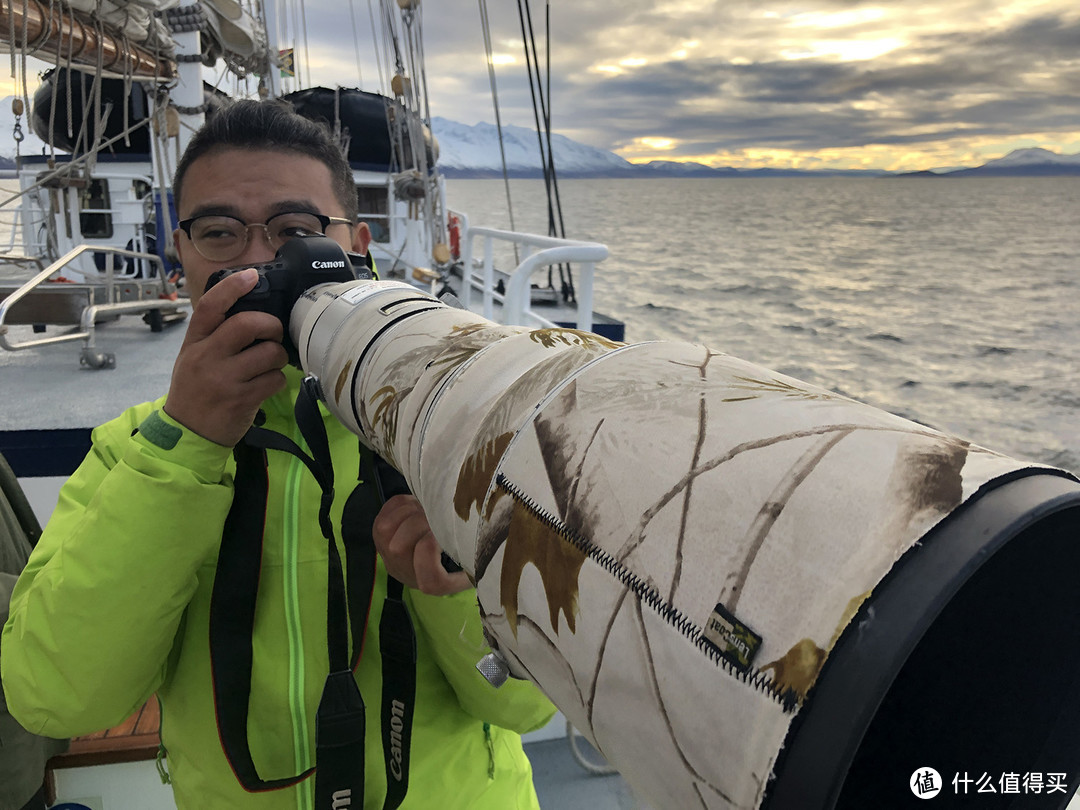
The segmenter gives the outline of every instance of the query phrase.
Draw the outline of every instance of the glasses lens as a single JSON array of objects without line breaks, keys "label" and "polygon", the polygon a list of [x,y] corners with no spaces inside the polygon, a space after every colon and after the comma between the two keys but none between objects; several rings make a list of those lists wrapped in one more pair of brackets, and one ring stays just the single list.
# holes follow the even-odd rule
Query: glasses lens
[{"label": "glasses lens", "polygon": [[247,244],[250,227],[264,228],[270,244],[274,249],[280,248],[283,243],[293,238],[324,234],[328,218],[306,212],[285,212],[271,217],[265,225],[259,224],[246,225],[240,220],[230,216],[214,215],[198,217],[191,221],[190,238],[201,255],[213,261],[230,261],[242,254]]},{"label": "glasses lens", "polygon": [[267,234],[272,245],[276,248],[289,239],[323,234],[325,230],[323,222],[315,214],[304,212],[288,212],[275,215],[267,221],[266,225]]},{"label": "glasses lens", "polygon": [[196,218],[192,223],[190,229],[191,240],[202,255],[210,260],[227,261],[241,254],[246,243],[247,229],[240,220],[226,216],[205,216]]}]

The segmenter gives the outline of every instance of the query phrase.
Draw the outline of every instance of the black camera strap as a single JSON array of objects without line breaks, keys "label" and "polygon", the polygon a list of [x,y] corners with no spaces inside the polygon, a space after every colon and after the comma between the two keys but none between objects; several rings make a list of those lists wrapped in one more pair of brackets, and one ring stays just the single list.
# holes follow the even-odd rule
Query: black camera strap
[{"label": "black camera strap", "polygon": [[268,488],[265,451],[243,440],[233,448],[237,466],[233,502],[225,522],[212,592],[209,625],[210,654],[216,718],[223,749],[238,781],[248,791],[274,790],[295,784],[313,773],[311,768],[296,777],[265,781],[260,778],[253,762],[247,736],[252,660],[252,639],[255,617],[255,598],[261,566],[262,534]]},{"label": "black camera strap", "polygon": [[[375,579],[376,557],[371,532],[373,520],[384,499],[372,453],[361,445],[360,481],[345,503],[342,525],[345,570],[338,551],[329,512],[335,495],[328,439],[318,406],[318,385],[312,378],[305,380],[295,406],[296,421],[311,452],[310,456],[285,436],[254,426],[234,449],[237,465],[234,501],[226,520],[211,600],[210,625],[211,664],[218,726],[224,752],[240,784],[250,792],[268,791],[294,785],[315,773],[315,807],[331,807],[364,794],[365,707],[353,674],[363,648]],[[327,640],[330,669],[316,716],[316,765],[296,776],[263,781],[254,764],[247,735],[252,665],[252,641],[268,487],[266,457],[268,448],[299,457],[323,489],[318,521],[328,544]],[[404,602],[402,584],[389,577],[380,631],[380,651],[383,662],[382,728],[387,780],[386,810],[398,808],[407,790],[409,753],[415,694],[415,634]],[[345,593],[351,582],[351,599]]]},{"label": "black camera strap", "polygon": [[[380,650],[382,665],[383,698],[382,713],[382,739],[385,756],[387,792],[384,810],[392,810],[400,805],[407,793],[411,745],[411,732],[415,706],[416,664],[417,659],[415,633],[403,596],[403,584],[389,576],[380,625]],[[410,492],[402,475],[377,455],[368,453],[361,456],[361,478],[375,482],[380,503],[395,495]]]}]

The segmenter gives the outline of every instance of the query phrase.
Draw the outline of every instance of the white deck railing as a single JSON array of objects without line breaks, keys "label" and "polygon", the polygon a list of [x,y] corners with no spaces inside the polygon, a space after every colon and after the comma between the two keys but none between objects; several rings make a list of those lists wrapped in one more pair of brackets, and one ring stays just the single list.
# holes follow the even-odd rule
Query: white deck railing
[{"label": "white deck railing", "polygon": [[156,279],[160,281],[162,294],[167,291],[162,260],[156,255],[97,245],[81,245],[42,270],[0,302],[0,347],[12,351],[76,340],[84,340],[83,357],[88,360],[94,357],[95,349],[94,331],[98,318],[129,313],[141,313],[156,310],[174,310],[186,306],[186,302],[167,299],[151,299],[116,301],[115,285],[130,276],[126,273],[114,272],[111,261],[103,275],[103,286],[106,292],[107,303],[93,303],[89,296],[78,325],[59,335],[20,341],[9,339],[9,327],[5,322],[11,309],[21,300],[46,283],[52,276],[72,263],[76,258],[89,251],[98,252],[148,261],[158,265]]},{"label": "white deck railing", "polygon": [[[458,212],[451,212],[460,219],[462,239],[462,260],[464,281],[460,297],[466,308],[471,309],[474,290],[482,295],[481,314],[486,318],[508,324],[536,325],[552,329],[556,324],[531,307],[530,280],[535,271],[559,264],[574,263],[576,270],[577,328],[583,331],[593,331],[593,295],[596,264],[609,257],[609,249],[601,243],[577,241],[483,227],[471,227],[466,216]],[[505,294],[496,292],[495,246],[496,242],[518,247],[522,258],[516,268],[505,275]],[[483,258],[477,274],[475,240],[481,240]],[[497,318],[495,309],[496,303],[503,307]]]}]

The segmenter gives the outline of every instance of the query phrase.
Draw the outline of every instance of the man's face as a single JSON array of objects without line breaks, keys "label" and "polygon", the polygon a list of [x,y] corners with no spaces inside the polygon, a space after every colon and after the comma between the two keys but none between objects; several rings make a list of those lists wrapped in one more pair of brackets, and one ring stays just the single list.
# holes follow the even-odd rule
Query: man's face
[{"label": "man's face", "polygon": [[[183,180],[181,204],[178,214],[180,220],[208,214],[232,216],[248,224],[264,223],[273,215],[285,212],[305,211],[335,217],[344,217],[344,211],[335,196],[330,169],[319,160],[301,154],[266,150],[227,149],[202,156],[191,164]],[[251,228],[243,253],[228,262],[218,262],[207,259],[198,252],[187,235],[178,228],[172,236],[184,270],[187,288],[193,305],[197,304],[211,273],[227,267],[247,267],[272,261],[276,251],[268,244],[263,228]],[[347,250],[364,254],[371,239],[366,223],[357,225],[331,224],[325,233]]]}]

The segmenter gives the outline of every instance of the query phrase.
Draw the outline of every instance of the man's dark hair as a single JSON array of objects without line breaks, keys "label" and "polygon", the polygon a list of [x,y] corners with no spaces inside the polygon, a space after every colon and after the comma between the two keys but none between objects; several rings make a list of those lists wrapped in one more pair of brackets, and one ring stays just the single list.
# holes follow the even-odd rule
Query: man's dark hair
[{"label": "man's dark hair", "polygon": [[358,206],[353,176],[342,149],[335,141],[327,125],[300,116],[287,103],[279,101],[258,101],[246,99],[233,101],[209,115],[205,124],[192,137],[177,167],[173,184],[176,203],[179,208],[184,177],[193,162],[203,156],[227,149],[271,150],[312,157],[326,165],[332,177],[334,194],[344,209],[345,217],[355,222],[358,216]]}]

